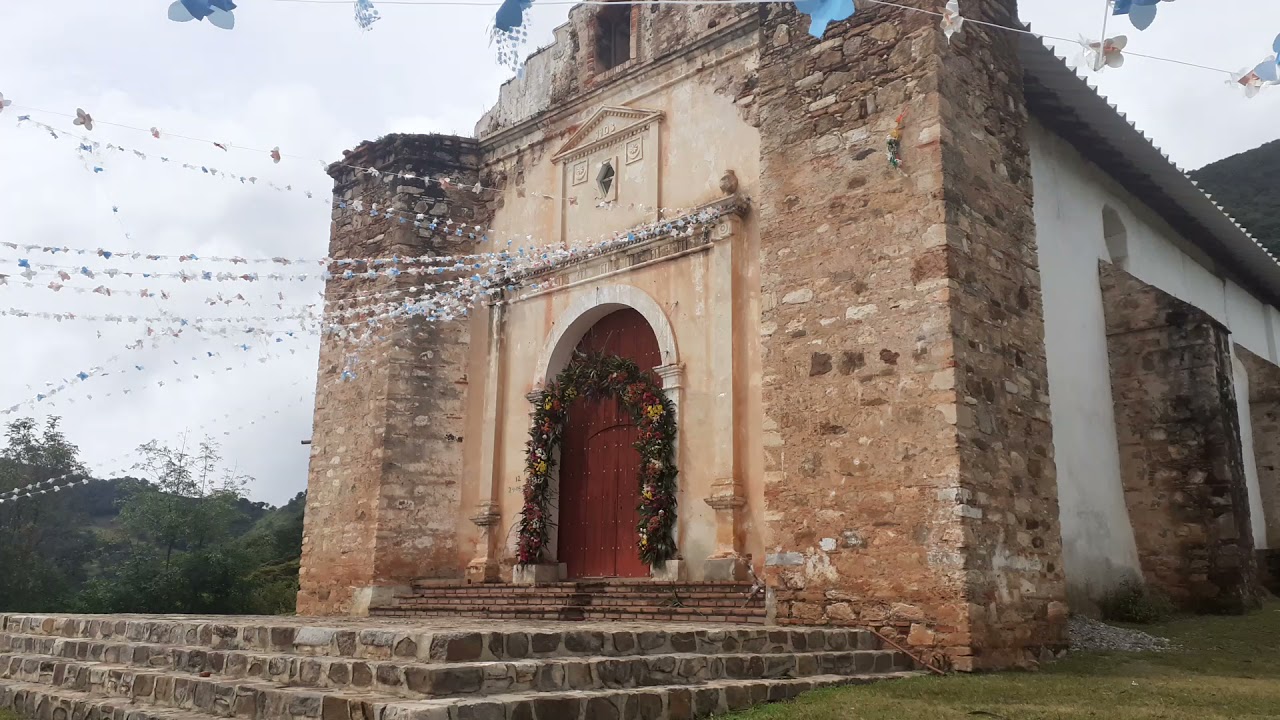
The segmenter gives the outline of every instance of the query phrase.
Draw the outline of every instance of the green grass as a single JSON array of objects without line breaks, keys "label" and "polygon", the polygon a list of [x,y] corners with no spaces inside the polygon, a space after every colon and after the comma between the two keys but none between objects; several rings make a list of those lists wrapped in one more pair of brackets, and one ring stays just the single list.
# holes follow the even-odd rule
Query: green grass
[{"label": "green grass", "polygon": [[19,716],[9,710],[5,709],[0,709],[0,720],[20,720]]},{"label": "green grass", "polygon": [[763,707],[731,716],[731,720],[897,720],[919,718],[938,720],[989,718],[997,720],[1034,720],[1092,718],[1111,720],[1220,720],[1246,718],[1280,718],[1280,602],[1245,617],[1186,617],[1141,629],[1174,640],[1182,649],[1163,653],[1075,653],[1038,671],[919,678],[809,693],[794,702]]}]

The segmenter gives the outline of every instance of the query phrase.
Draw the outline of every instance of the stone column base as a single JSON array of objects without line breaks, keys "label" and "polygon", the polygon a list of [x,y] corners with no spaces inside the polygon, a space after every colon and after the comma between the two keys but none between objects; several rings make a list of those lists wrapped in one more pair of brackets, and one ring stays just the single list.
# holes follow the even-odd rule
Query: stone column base
[{"label": "stone column base", "polygon": [[391,586],[374,586],[355,589],[352,600],[351,615],[358,617],[369,617],[371,608],[386,607],[391,605],[396,595],[401,594],[409,594],[413,589],[407,585],[393,585]]},{"label": "stone column base", "polygon": [[684,560],[670,560],[663,563],[651,566],[651,578],[656,581],[673,582],[687,580],[687,568]]},{"label": "stone column base", "polygon": [[513,584],[522,585],[534,585],[555,583],[563,579],[565,573],[564,564],[530,564],[526,565],[516,565],[513,569]]},{"label": "stone column base", "polygon": [[467,568],[465,576],[468,583],[493,583],[500,582],[501,578],[501,569],[498,563],[490,561],[487,559],[478,558],[470,563]]},{"label": "stone column base", "polygon": [[712,557],[704,562],[704,580],[714,582],[742,582],[750,579],[750,571],[746,560],[739,556],[734,555],[726,557]]}]

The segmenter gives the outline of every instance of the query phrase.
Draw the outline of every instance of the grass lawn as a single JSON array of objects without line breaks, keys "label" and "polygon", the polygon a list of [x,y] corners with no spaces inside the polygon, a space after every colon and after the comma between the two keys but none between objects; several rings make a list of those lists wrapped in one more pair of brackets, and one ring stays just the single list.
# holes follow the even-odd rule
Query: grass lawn
[{"label": "grass lawn", "polygon": [[921,718],[936,720],[988,718],[1011,720],[1040,720],[1064,718],[1104,718],[1114,720],[1280,718],[1280,603],[1273,602],[1248,617],[1194,617],[1141,628],[1149,633],[1173,639],[1183,649],[1161,653],[1075,653],[1036,672],[925,677],[810,693],[791,703],[766,706],[731,716],[731,720],[895,720]]}]

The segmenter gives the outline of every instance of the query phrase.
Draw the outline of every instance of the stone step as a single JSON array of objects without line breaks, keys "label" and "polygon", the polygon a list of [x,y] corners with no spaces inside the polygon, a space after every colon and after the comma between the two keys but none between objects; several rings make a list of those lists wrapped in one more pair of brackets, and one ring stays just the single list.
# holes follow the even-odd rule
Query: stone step
[{"label": "stone step", "polygon": [[[102,656],[79,660],[58,655],[0,653],[0,678],[31,682],[47,681],[80,690],[104,691],[98,685],[114,681],[127,687],[156,687],[170,678],[207,679],[222,686],[261,681],[297,687],[339,691],[374,692],[399,697],[413,698],[513,692],[589,690],[699,683],[719,679],[799,678],[822,674],[855,674],[912,670],[912,659],[900,652],[877,650],[807,653],[702,655],[694,654],[572,658],[426,665],[414,663],[383,662],[217,651],[140,645],[127,648],[111,648]],[[64,643],[57,650],[70,651],[75,649]]]},{"label": "stone step", "polygon": [[495,608],[484,605],[454,606],[425,603],[412,606],[398,606],[370,609],[371,616],[382,618],[439,618],[456,617],[503,620],[592,621],[618,620],[644,622],[710,622],[714,623],[765,624],[767,612],[761,608],[729,609],[721,608],[672,608],[668,609],[575,607],[571,606],[539,606]]},{"label": "stone step", "polygon": [[210,720],[210,715],[179,709],[133,705],[128,702],[117,702],[83,693],[37,684],[12,681],[0,681],[0,709],[8,709],[23,716],[37,720]]},{"label": "stone step", "polygon": [[567,692],[513,693],[465,699],[456,698],[409,701],[369,695],[326,693],[278,687],[267,683],[243,683],[220,689],[205,679],[174,685],[163,683],[144,689],[116,684],[110,697],[53,685],[0,679],[0,706],[18,709],[36,720],[208,720],[211,716],[271,720],[685,720],[745,709],[759,703],[786,700],[811,689],[911,676],[911,671],[890,674],[820,675],[799,679],[719,680],[695,686],[671,686]]},{"label": "stone step", "polygon": [[127,616],[0,615],[0,650],[10,649],[11,637],[30,636],[110,642],[140,642],[198,647],[213,650],[254,650],[310,656],[341,657],[376,660],[395,659],[423,662],[465,662],[564,656],[656,654],[694,652],[704,654],[747,652],[773,653],[880,649],[879,640],[865,630],[845,628],[778,629],[736,625],[682,625],[669,627],[622,623],[557,624],[480,622],[458,618],[458,611],[452,611],[449,622],[425,626],[401,621],[369,620],[366,627],[339,622],[327,627],[321,618],[223,618]]}]

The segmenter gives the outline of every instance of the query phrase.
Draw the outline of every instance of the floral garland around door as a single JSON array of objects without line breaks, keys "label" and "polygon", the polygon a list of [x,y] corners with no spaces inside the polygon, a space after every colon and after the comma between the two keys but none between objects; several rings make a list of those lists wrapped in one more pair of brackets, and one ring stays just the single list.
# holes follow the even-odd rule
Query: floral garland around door
[{"label": "floral garland around door", "polygon": [[634,446],[642,458],[638,478],[640,497],[637,549],[641,560],[651,566],[673,559],[677,554],[674,537],[676,514],[675,420],[670,403],[659,385],[631,360],[616,356],[579,353],[538,396],[527,448],[524,504],[519,525],[518,560],[520,564],[540,563],[549,544],[550,510],[555,453],[561,442],[569,408],[576,397],[599,398],[616,397],[639,428],[639,438]]}]

